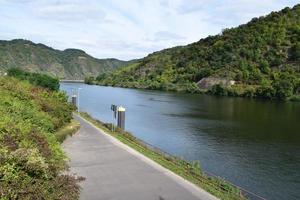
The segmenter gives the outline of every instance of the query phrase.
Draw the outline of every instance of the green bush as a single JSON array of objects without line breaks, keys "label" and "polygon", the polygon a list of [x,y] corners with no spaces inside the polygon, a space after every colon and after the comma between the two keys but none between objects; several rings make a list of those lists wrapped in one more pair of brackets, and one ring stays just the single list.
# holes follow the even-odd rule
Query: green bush
[{"label": "green bush", "polygon": [[228,93],[227,89],[223,86],[219,84],[215,85],[214,85],[211,90],[211,93],[215,95],[226,96],[228,95]]},{"label": "green bush", "polygon": [[89,84],[93,84],[95,80],[95,78],[90,76],[89,77],[85,77],[84,82],[84,83]]},{"label": "green bush", "polygon": [[283,100],[287,99],[288,97],[292,96],[293,92],[293,84],[287,80],[278,80],[274,82],[273,81],[273,86],[276,92],[275,94],[276,98]]},{"label": "green bush", "polygon": [[11,76],[21,80],[28,80],[31,84],[42,87],[47,88],[51,90],[58,91],[59,89],[59,80],[58,78],[54,78],[50,76],[45,74],[33,73],[27,72],[22,70],[18,68],[11,68],[6,72],[8,72],[8,76]]},{"label": "green bush", "polygon": [[63,175],[63,171],[67,169],[66,158],[55,135],[56,131],[60,128],[69,123],[72,117],[72,107],[67,103],[65,94],[57,91],[52,91],[39,87],[35,87],[27,82],[21,81],[11,77],[0,77],[0,199],[79,199],[79,187],[77,184],[77,180],[74,176]]},{"label": "green bush", "polygon": [[291,50],[291,54],[290,59],[294,61],[300,61],[300,42],[298,42],[292,46]]},{"label": "green bush", "polygon": [[289,100],[291,101],[300,102],[300,95],[295,95],[291,97],[290,98]]},{"label": "green bush", "polygon": [[272,86],[263,86],[259,87],[256,91],[256,96],[262,98],[270,99],[274,98],[275,94],[275,92],[276,92]]}]

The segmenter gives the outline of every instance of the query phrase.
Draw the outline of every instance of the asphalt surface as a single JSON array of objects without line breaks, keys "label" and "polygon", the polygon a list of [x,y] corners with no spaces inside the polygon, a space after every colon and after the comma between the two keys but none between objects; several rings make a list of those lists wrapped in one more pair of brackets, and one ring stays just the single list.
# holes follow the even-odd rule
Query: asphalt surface
[{"label": "asphalt surface", "polygon": [[110,136],[83,119],[75,115],[75,119],[79,121],[81,125],[80,129],[73,137],[69,137],[63,144],[64,149],[70,159],[71,171],[87,179],[81,183],[82,189],[80,199],[85,200],[200,200],[216,200],[218,199],[203,190],[166,169]]}]

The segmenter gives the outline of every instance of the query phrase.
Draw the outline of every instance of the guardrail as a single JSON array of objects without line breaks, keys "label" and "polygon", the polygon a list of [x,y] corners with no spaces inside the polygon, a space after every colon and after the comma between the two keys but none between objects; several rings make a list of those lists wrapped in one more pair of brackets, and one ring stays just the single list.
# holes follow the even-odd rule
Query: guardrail
[{"label": "guardrail", "polygon": [[257,200],[268,200],[263,197],[241,187],[230,182],[231,181],[226,180],[223,178],[212,173],[205,171],[203,171],[205,174],[211,177],[213,177],[217,178],[222,179],[228,183],[226,184],[229,184],[233,186],[234,187],[235,187],[240,190],[240,194],[244,197],[248,198],[246,199]]},{"label": "guardrail", "polygon": [[[234,188],[238,189],[238,193],[236,195],[247,199],[254,200],[267,200],[267,199],[248,190],[232,183],[230,181],[226,180],[222,177],[216,175],[210,172],[205,171],[201,170],[202,175],[205,175],[203,176],[197,176],[200,174],[194,174],[198,179],[200,181],[204,183],[208,184],[216,189],[221,191],[223,192],[228,191],[228,188],[226,188],[226,184],[227,184]],[[170,158],[175,159],[179,159],[174,156],[150,144],[135,137],[136,140],[140,143],[144,145],[151,150]],[[215,184],[213,185],[211,181],[208,179],[210,179],[213,178],[220,180],[220,182],[219,184]]]}]

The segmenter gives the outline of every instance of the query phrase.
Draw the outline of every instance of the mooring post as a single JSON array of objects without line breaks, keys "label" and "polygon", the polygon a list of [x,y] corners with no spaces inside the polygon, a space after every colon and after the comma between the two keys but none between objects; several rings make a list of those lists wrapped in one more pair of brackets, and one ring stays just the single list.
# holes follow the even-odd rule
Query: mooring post
[{"label": "mooring post", "polygon": [[125,108],[121,106],[117,108],[118,114],[117,126],[123,130],[125,130]]},{"label": "mooring post", "polygon": [[112,125],[111,130],[114,131],[114,126],[115,120],[117,116],[117,109],[119,107],[113,104],[111,105],[112,115]]}]

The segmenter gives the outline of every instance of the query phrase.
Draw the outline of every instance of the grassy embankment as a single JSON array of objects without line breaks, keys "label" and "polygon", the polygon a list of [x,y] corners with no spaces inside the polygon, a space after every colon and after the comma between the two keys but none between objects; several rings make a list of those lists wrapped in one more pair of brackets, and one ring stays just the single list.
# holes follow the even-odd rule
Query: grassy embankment
[{"label": "grassy embankment", "polygon": [[[39,81],[34,81],[34,75],[26,74],[31,77],[29,81],[23,76],[26,81],[22,81],[12,77],[0,77],[0,200],[27,199],[44,199],[48,200],[59,199],[79,199],[80,188],[77,183],[79,179],[72,175],[66,173],[68,168],[67,159],[60,145],[60,141],[79,127],[72,119],[72,115],[73,107],[67,103],[67,98],[65,94],[58,91],[53,86],[47,87],[47,84],[40,87],[39,85],[51,80],[43,76],[39,76]],[[37,86],[34,86],[27,81],[31,82]]]},{"label": "grassy embankment", "polygon": [[92,123],[107,133],[116,138],[120,141],[141,153],[159,164],[175,173],[189,181],[202,188],[219,198],[225,200],[240,200],[247,199],[240,194],[240,190],[224,180],[218,178],[210,177],[204,174],[201,170],[198,162],[188,162],[184,160],[166,154],[147,145],[140,140],[136,138],[131,134],[129,132],[125,132],[119,129],[115,132],[111,132],[111,124],[106,124],[98,120],[94,119],[86,113],[79,114],[84,118]]}]

